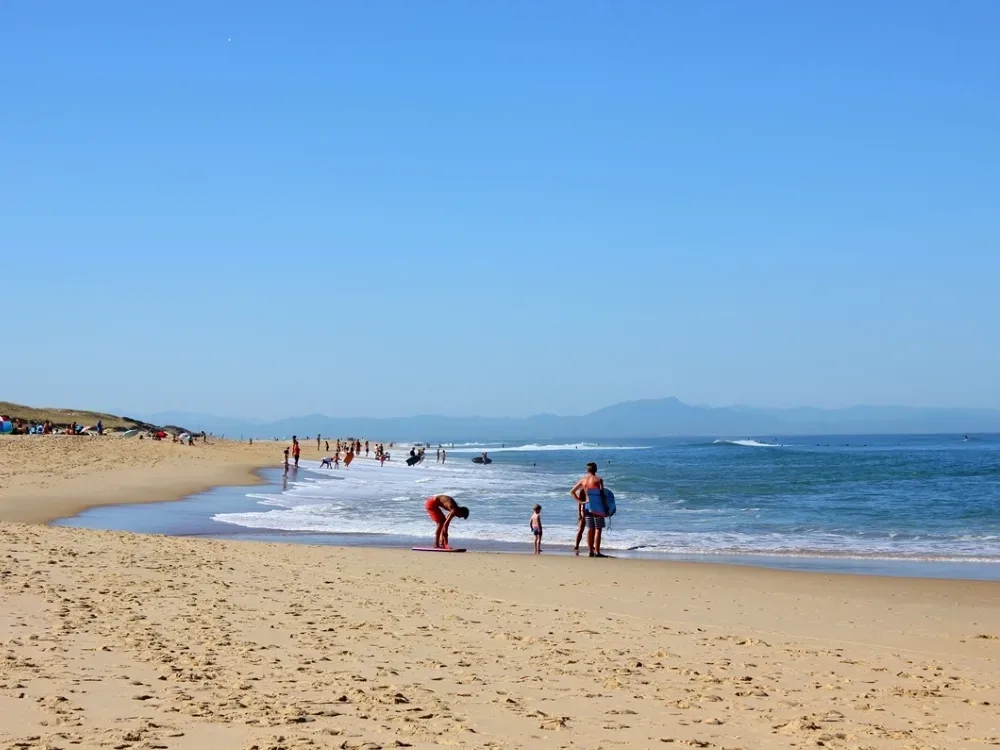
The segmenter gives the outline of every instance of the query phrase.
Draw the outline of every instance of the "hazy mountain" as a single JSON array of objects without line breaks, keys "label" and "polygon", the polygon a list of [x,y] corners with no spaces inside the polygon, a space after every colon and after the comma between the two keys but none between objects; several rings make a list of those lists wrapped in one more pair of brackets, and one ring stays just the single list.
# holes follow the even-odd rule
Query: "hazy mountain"
[{"label": "hazy mountain", "polygon": [[692,406],[673,398],[624,402],[581,416],[539,415],[523,418],[450,417],[432,415],[392,418],[337,418],[316,414],[270,422],[181,412],[167,412],[145,416],[146,421],[158,424],[182,424],[190,428],[233,437],[283,438],[292,435],[358,435],[400,440],[424,440],[434,442],[484,440],[504,440],[641,438],[675,436],[715,436],[734,437],[807,434],[1000,433],[1000,410],[987,409],[860,406],[832,410],[807,407],[790,409],[761,409],[743,406],[725,407]]}]

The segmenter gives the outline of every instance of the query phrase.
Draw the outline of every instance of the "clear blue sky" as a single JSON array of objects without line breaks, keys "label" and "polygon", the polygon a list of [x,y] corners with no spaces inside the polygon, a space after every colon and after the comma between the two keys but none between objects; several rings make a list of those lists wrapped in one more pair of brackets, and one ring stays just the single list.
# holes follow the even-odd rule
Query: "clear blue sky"
[{"label": "clear blue sky", "polygon": [[8,300],[0,321],[0,399],[148,413],[168,409],[269,417],[318,412],[339,415],[580,413],[622,399],[675,395],[691,403],[772,406],[874,404],[1000,406],[1000,3],[990,0],[951,2],[518,2],[39,2],[0,2],[0,273]]}]

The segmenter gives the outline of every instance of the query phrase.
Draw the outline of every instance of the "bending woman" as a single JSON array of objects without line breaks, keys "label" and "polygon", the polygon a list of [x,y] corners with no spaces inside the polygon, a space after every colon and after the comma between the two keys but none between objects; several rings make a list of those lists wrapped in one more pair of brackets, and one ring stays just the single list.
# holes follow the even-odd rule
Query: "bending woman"
[{"label": "bending woman", "polygon": [[453,497],[446,495],[435,495],[428,498],[424,505],[430,517],[436,524],[434,548],[449,549],[448,542],[448,531],[451,521],[455,516],[466,520],[469,516],[469,508],[458,505]]}]

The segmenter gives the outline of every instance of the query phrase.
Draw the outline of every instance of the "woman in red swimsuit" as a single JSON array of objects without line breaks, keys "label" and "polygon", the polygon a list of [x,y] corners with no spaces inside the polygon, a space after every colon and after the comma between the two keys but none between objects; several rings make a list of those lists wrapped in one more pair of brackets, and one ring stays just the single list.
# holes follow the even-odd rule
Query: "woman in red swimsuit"
[{"label": "woman in red swimsuit", "polygon": [[448,529],[452,519],[456,516],[464,520],[470,516],[468,507],[459,506],[453,498],[447,495],[436,495],[428,498],[424,505],[430,517],[436,525],[434,548],[448,549]]}]

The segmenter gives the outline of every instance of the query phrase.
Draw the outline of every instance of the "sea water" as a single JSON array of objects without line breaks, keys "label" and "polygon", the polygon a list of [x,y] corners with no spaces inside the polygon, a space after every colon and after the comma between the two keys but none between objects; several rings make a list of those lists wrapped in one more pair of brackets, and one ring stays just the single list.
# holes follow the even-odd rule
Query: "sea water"
[{"label": "sea water", "polygon": [[[1000,437],[922,436],[650,441],[632,444],[594,444],[465,445],[448,449],[447,463],[439,465],[432,450],[421,465],[408,467],[398,460],[382,466],[359,460],[347,470],[325,470],[309,461],[283,492],[252,494],[260,508],[246,512],[216,514],[215,521],[259,529],[428,538],[430,522],[422,504],[429,494],[448,494],[471,509],[469,520],[452,522],[451,542],[530,542],[528,522],[534,504],[542,504],[546,541],[565,544],[572,541],[576,526],[576,504],[568,493],[589,460],[596,462],[607,486],[615,491],[619,511],[604,536],[604,549],[679,554],[747,554],[868,557],[968,561],[1000,563]],[[469,458],[487,450],[494,463],[486,466],[473,464]]]},{"label": "sea water", "polygon": [[[577,443],[469,444],[447,448],[447,463],[437,464],[433,448],[422,464],[408,468],[398,447],[385,467],[360,458],[347,469],[322,469],[318,462],[306,461],[271,488],[209,493],[193,503],[89,511],[69,524],[140,530],[293,541],[376,544],[428,543],[434,528],[422,505],[430,494],[448,494],[470,509],[470,518],[452,522],[451,542],[474,549],[530,549],[529,519],[534,503],[542,505],[546,548],[571,547],[576,532],[576,504],[568,492],[590,461],[596,461],[607,486],[615,491],[618,511],[603,534],[606,553],[723,561],[755,561],[787,567],[890,573],[908,562],[940,565],[962,564],[963,576],[1000,578],[1000,436],[927,436],[749,437]],[[471,462],[485,450],[494,462],[486,467]]]}]

